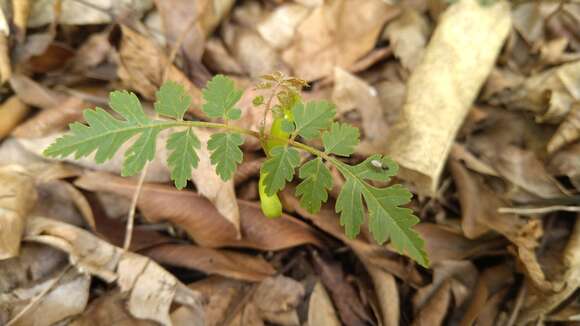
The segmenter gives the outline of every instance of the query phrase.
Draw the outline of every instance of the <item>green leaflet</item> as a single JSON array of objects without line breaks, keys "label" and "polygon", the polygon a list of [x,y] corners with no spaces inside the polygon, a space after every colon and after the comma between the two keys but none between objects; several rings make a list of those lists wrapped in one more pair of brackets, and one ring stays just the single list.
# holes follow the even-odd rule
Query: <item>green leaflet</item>
[{"label": "green leaflet", "polygon": [[234,133],[217,133],[212,135],[207,144],[208,149],[212,152],[210,157],[212,165],[216,165],[217,174],[225,181],[231,179],[238,164],[242,162],[243,154],[239,147],[239,146],[243,144],[243,138],[240,134]]},{"label": "green leaflet", "polygon": [[156,98],[157,100],[154,105],[155,111],[161,115],[176,119],[177,120],[182,120],[184,115],[192,101],[192,97],[187,94],[182,86],[172,81],[168,81],[162,85],[160,89],[156,93]]},{"label": "green leaflet", "polygon": [[123,118],[122,120],[115,118],[111,114],[100,108],[85,111],[84,115],[87,125],[77,122],[70,124],[70,132],[59,138],[44,151],[44,155],[51,157],[66,157],[74,154],[75,159],[88,156],[96,151],[95,159],[97,163],[101,163],[112,158],[122,145],[134,136],[140,135],[133,145],[127,150],[122,169],[122,175],[133,175],[143,168],[146,162],[153,159],[155,152],[155,138],[161,130],[169,125],[167,122],[150,120],[145,114],[135,94],[122,91],[115,91],[110,94],[110,107]]},{"label": "green leaflet", "polygon": [[328,169],[323,162],[321,158],[316,158],[302,165],[299,171],[299,177],[304,180],[296,187],[296,195],[300,197],[300,205],[312,213],[316,213],[320,210],[322,203],[326,202],[328,197],[327,191],[332,188],[332,177]]},{"label": "green leaflet", "polygon": [[269,158],[264,163],[261,168],[261,173],[265,173],[264,181],[266,189],[265,190],[267,195],[271,196],[285,187],[286,182],[292,181],[295,168],[300,164],[300,157],[298,151],[292,147],[284,146],[276,146],[271,149]]},{"label": "green leaflet", "polygon": [[358,128],[357,128],[345,123],[333,122],[329,130],[323,132],[322,137],[324,147],[326,153],[331,153],[336,155],[348,157],[353,153],[356,145],[358,145],[360,136]]},{"label": "green leaflet", "polygon": [[420,220],[412,214],[412,210],[400,206],[409,203],[412,196],[410,192],[401,186],[397,185],[384,188],[377,188],[369,184],[364,180],[386,181],[397,172],[394,162],[378,155],[374,155],[356,166],[349,166],[340,162],[337,166],[339,170],[347,180],[338,197],[335,209],[340,215],[340,222],[345,228],[347,236],[353,238],[360,232],[360,225],[364,223],[364,211],[363,198],[369,212],[369,228],[375,240],[380,244],[390,238],[394,248],[400,252],[408,255],[423,266],[428,266],[429,262],[424,247],[424,242],[412,228]]},{"label": "green leaflet", "polygon": [[241,113],[240,109],[234,107],[241,97],[243,93],[242,91],[236,89],[233,80],[223,75],[216,75],[208,82],[202,93],[203,98],[206,102],[202,107],[203,111],[211,118],[220,118],[232,120],[236,120],[241,117]]},{"label": "green leaflet", "polygon": [[295,129],[294,133],[301,136],[305,139],[312,139],[318,137],[320,130],[328,128],[335,115],[335,108],[332,103],[325,101],[311,101],[305,105],[300,102],[294,105],[292,112],[295,124]]},{"label": "green leaflet", "polygon": [[187,185],[187,180],[191,179],[191,175],[192,169],[197,168],[199,160],[196,150],[200,148],[200,142],[193,132],[192,128],[189,128],[184,131],[172,133],[167,142],[166,146],[170,154],[168,158],[168,163],[171,173],[171,178],[174,182],[177,189],[182,189]]}]

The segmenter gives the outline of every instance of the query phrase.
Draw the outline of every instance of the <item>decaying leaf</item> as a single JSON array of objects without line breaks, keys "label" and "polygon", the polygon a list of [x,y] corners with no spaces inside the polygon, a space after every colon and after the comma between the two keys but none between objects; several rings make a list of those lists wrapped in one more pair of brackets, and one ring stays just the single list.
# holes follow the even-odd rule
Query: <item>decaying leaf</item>
[{"label": "decaying leaf", "polygon": [[395,56],[400,59],[403,66],[411,71],[421,60],[425,46],[426,46],[429,32],[430,32],[428,22],[423,15],[411,8],[406,8],[394,21],[390,22],[385,30],[385,35],[389,40],[393,49]]},{"label": "decaying leaf", "polygon": [[339,0],[325,3],[313,9],[310,13],[298,26],[292,44],[283,51],[283,58],[292,68],[295,74],[307,80],[314,80],[331,75],[335,67],[348,68],[372,49],[380,33],[384,23],[393,18],[399,13],[398,9],[380,0],[373,0],[361,2],[356,0]]},{"label": "decaying leaf", "polygon": [[0,105],[0,139],[5,137],[25,118],[29,111],[29,107],[24,103],[16,96],[12,96]]},{"label": "decaying leaf", "polygon": [[[184,229],[195,242],[206,247],[244,247],[265,250],[278,250],[308,243],[318,245],[322,244],[317,237],[315,231],[306,224],[285,214],[279,219],[271,220],[265,219],[259,208],[259,204],[238,200],[240,211],[240,223],[242,238],[238,240],[235,227],[221,216],[215,207],[206,199],[193,192],[185,191],[180,191],[168,186],[149,184],[144,184],[139,199],[138,206],[143,215],[152,222],[169,221]],[[129,198],[133,195],[136,188],[136,183],[122,178],[100,173],[85,175],[76,181],[76,185],[86,190],[110,192]]]},{"label": "decaying leaf", "polygon": [[553,153],[562,147],[568,144],[572,143],[580,138],[580,102],[573,105],[565,119],[558,128],[556,132],[552,137],[547,145],[547,149],[549,153]]},{"label": "decaying leaf", "polygon": [[341,324],[328,294],[321,282],[317,282],[311,295],[309,300],[308,315],[308,325],[317,325],[340,326]]},{"label": "decaying leaf", "polygon": [[70,263],[80,270],[103,279],[108,283],[116,281],[122,292],[129,292],[128,306],[131,313],[135,317],[155,320],[164,325],[171,325],[169,314],[170,305],[174,302],[187,306],[198,313],[199,318],[203,318],[201,310],[201,295],[187,288],[173,276],[158,265],[147,258],[123,250],[113,246],[90,233],[77,227],[65,223],[42,217],[34,217],[27,224],[24,240],[41,243],[60,249],[69,254]]},{"label": "decaying leaf", "polygon": [[29,175],[26,169],[17,165],[7,165],[0,168],[0,178],[2,185],[0,193],[0,259],[5,259],[17,256],[19,254],[21,238],[26,225],[27,215],[34,205],[37,198],[33,176]]},{"label": "decaying leaf", "polygon": [[440,176],[456,133],[464,119],[485,79],[489,74],[509,30],[510,24],[509,6],[501,1],[491,6],[483,7],[473,0],[456,2],[442,15],[421,61],[414,71],[408,83],[407,96],[401,118],[390,134],[389,154],[403,167],[402,176],[416,183],[418,192],[432,194],[436,192]]}]

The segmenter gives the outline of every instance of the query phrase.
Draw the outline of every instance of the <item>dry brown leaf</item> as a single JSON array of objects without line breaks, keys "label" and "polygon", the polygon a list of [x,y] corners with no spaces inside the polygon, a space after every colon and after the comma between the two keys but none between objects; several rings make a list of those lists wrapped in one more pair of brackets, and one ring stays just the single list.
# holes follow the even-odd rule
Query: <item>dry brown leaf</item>
[{"label": "dry brown leaf", "polygon": [[436,192],[440,176],[450,149],[456,134],[481,87],[491,70],[510,28],[510,13],[508,3],[499,2],[491,6],[483,7],[473,0],[456,2],[442,15],[421,61],[414,71],[408,83],[407,96],[401,119],[391,131],[389,154],[403,167],[401,176],[415,183],[420,193],[432,194]]},{"label": "dry brown leaf", "polygon": [[204,64],[213,71],[224,73],[241,75],[243,73],[243,69],[239,63],[233,58],[226,48],[221,39],[213,37],[208,40],[205,45],[205,49],[203,59]]},{"label": "dry brown leaf", "polygon": [[10,45],[9,40],[10,30],[5,15],[4,10],[0,10],[0,84],[3,84],[10,79],[12,74],[12,70],[10,56]]},{"label": "dry brown leaf", "polygon": [[[236,239],[236,231],[232,224],[223,218],[208,200],[193,192],[177,190],[171,187],[152,184],[145,184],[142,189],[138,204],[140,211],[152,222],[167,220],[181,227],[199,244],[206,247],[245,247],[263,250],[279,250],[305,244],[322,245],[314,230],[304,223],[287,215],[275,220],[266,219],[260,211],[259,204],[239,200],[241,229],[242,239]],[[136,186],[135,182],[120,177],[99,173],[85,174],[74,183],[85,190],[110,192],[129,198],[134,194]]]},{"label": "dry brown leaf", "polygon": [[399,293],[396,281],[393,275],[377,267],[370,264],[365,264],[368,272],[373,282],[379,304],[381,315],[379,319],[382,321],[382,326],[397,326],[400,322],[400,307]]},{"label": "dry brown leaf", "polygon": [[268,42],[273,47],[279,50],[282,50],[289,46],[294,39],[296,28],[307,16],[310,13],[311,9],[296,3],[290,3],[286,4],[283,4],[277,7],[271,12],[261,21],[257,24],[256,29],[260,34],[264,40]]},{"label": "dry brown leaf", "polygon": [[359,298],[353,285],[348,282],[340,264],[337,262],[328,261],[321,257],[317,252],[313,252],[313,264],[323,284],[329,291],[331,297],[336,307],[341,320],[345,325],[365,325],[372,320]]},{"label": "dry brown leaf", "polygon": [[553,310],[574,293],[580,286],[580,224],[577,220],[572,233],[570,236],[563,254],[562,263],[564,270],[557,277],[556,282],[561,282],[564,286],[560,289],[551,293],[542,293],[538,295],[528,297],[525,304],[522,312],[518,319],[518,323],[523,325],[536,319],[541,316],[546,314]]},{"label": "dry brown leaf", "polygon": [[127,309],[125,304],[126,296],[117,291],[112,291],[102,295],[101,295],[91,302],[83,313],[72,321],[71,320],[70,326],[87,326],[104,325],[127,326],[153,326],[158,325],[156,322],[138,319],[132,316]]},{"label": "dry brown leaf", "polygon": [[532,194],[541,198],[550,198],[562,196],[564,194],[556,180],[548,174],[543,164],[532,151],[522,149],[512,145],[508,145],[501,148],[497,155],[496,160],[492,164],[499,174],[515,185]]},{"label": "dry brown leaf", "polygon": [[352,0],[338,0],[329,2],[315,8],[309,14],[297,27],[293,41],[283,53],[283,58],[291,67],[296,75],[307,80],[314,80],[331,75],[335,67],[348,68],[371,50],[374,46],[385,22],[393,18],[399,13],[399,9],[379,0],[362,1]]},{"label": "dry brown leaf", "polygon": [[159,263],[198,270],[210,275],[215,274],[244,281],[250,281],[254,282],[261,281],[268,277],[273,275],[276,271],[271,265],[262,258],[249,255],[228,250],[219,250],[188,245],[174,244],[164,244],[145,250],[143,254],[153,259]]},{"label": "dry brown leaf", "polygon": [[112,21],[115,16],[122,15],[128,11],[136,16],[140,16],[152,7],[152,0],[88,0],[81,2],[70,0],[64,0],[60,6],[58,14],[55,15],[55,6],[53,1],[41,0],[43,1],[33,1],[28,21],[28,27],[39,27],[53,22],[57,15],[59,24],[72,25],[83,25],[108,23]]},{"label": "dry brown leaf", "polygon": [[451,301],[451,294],[450,290],[451,288],[450,281],[444,281],[442,285],[437,289],[433,295],[423,306],[418,312],[412,324],[413,326],[432,325],[442,325]]},{"label": "dry brown leaf", "polygon": [[63,101],[66,100],[66,95],[57,92],[47,88],[26,76],[19,74],[15,74],[10,79],[10,85],[20,100],[29,105],[44,108],[48,108],[55,107],[62,104]]},{"label": "dry brown leaf", "polygon": [[396,57],[400,59],[402,65],[411,72],[420,61],[423,55],[424,49],[426,45],[430,31],[430,27],[426,18],[419,12],[411,8],[405,8],[399,17],[388,24],[384,33],[390,42],[391,46]]},{"label": "dry brown leaf", "polygon": [[571,106],[570,111],[563,122],[561,123],[556,132],[552,137],[547,145],[547,149],[550,154],[556,151],[566,145],[574,142],[580,138],[580,101]]},{"label": "dry brown leaf", "polygon": [[160,48],[150,39],[142,35],[126,26],[122,25],[121,28],[123,36],[121,40],[119,52],[119,68],[118,75],[129,88],[134,89],[149,99],[154,99],[156,91],[166,79],[174,81],[180,84],[188,91],[192,98],[191,111],[195,116],[203,118],[205,115],[201,110],[201,90],[196,86],[177,68],[171,63]]},{"label": "dry brown leaf", "polygon": [[12,96],[9,98],[0,105],[0,139],[2,139],[8,135],[27,115],[29,111],[29,107],[24,103],[16,96]]},{"label": "dry brown leaf", "polygon": [[317,282],[313,290],[309,300],[307,325],[310,326],[320,325],[335,326],[340,326],[341,324],[328,294],[321,282]]},{"label": "dry brown leaf", "polygon": [[0,168],[0,178],[2,185],[0,192],[0,260],[17,256],[19,253],[21,240],[26,223],[29,211],[34,207],[37,197],[33,178],[25,168],[17,165],[5,165]]},{"label": "dry brown leaf", "polygon": [[512,14],[513,18],[513,26],[527,42],[527,43],[532,44],[540,42],[545,38],[545,23],[547,18],[557,9],[558,5],[555,3],[523,3],[515,7]]},{"label": "dry brown leaf", "polygon": [[15,27],[16,31],[15,32],[18,42],[22,42],[26,36],[27,23],[31,5],[29,0],[21,0],[19,1],[14,1],[12,4],[13,20]]},{"label": "dry brown leaf", "polygon": [[70,123],[82,120],[82,109],[89,107],[84,101],[76,97],[71,96],[56,106],[45,109],[18,126],[14,131],[13,136],[20,138],[38,138],[47,136],[57,131],[60,131]]},{"label": "dry brown leaf", "polygon": [[388,128],[383,117],[383,109],[380,102],[377,89],[369,85],[365,81],[354,76],[343,69],[337,67],[334,71],[334,77],[335,83],[332,95],[332,100],[337,106],[338,112],[342,114],[353,109],[359,109],[362,119],[362,127],[361,129],[364,133],[367,140],[378,147],[385,142]]},{"label": "dry brown leaf", "polygon": [[236,60],[251,77],[256,77],[270,73],[274,71],[290,72],[280,57],[279,53],[269,44],[255,31],[247,27],[229,23],[224,26],[222,32],[224,41],[229,51]]},{"label": "dry brown leaf", "polygon": [[297,313],[295,310],[302,300],[304,296],[305,292],[304,288],[302,284],[293,279],[281,275],[273,277],[270,277],[264,280],[257,286],[252,298],[253,303],[257,308],[262,319],[271,323],[292,326],[299,326],[300,324]]},{"label": "dry brown leaf", "polygon": [[33,300],[40,296],[43,291],[49,291],[21,317],[11,324],[13,326],[26,326],[30,325],[41,326],[50,326],[67,319],[80,313],[85,309],[89,298],[90,276],[75,270],[68,270],[68,267],[64,267],[66,272],[63,276],[59,275],[53,276],[39,283],[30,285],[26,287],[15,289],[9,293],[4,294],[0,294],[0,323],[4,324],[13,318]]},{"label": "dry brown leaf", "polygon": [[71,62],[71,70],[77,72],[84,72],[99,65],[106,60],[111,53],[112,47],[109,41],[109,35],[108,31],[90,35],[88,39],[80,46]]},{"label": "dry brown leaf", "polygon": [[116,281],[120,287],[122,292],[130,292],[128,306],[132,315],[138,318],[145,318],[157,321],[164,325],[171,325],[169,314],[170,305],[174,302],[187,306],[196,311],[198,317],[202,319],[201,310],[200,294],[190,290],[182,284],[174,277],[158,265],[147,258],[123,250],[111,245],[92,234],[77,227],[65,223],[42,217],[32,217],[26,227],[25,240],[45,244],[59,249],[68,253],[71,264],[80,270],[99,277],[108,282]]},{"label": "dry brown leaf", "polygon": [[577,190],[580,190],[580,143],[576,143],[569,146],[557,152],[550,161],[549,166],[548,166],[553,175],[564,176],[569,176],[571,183],[575,186]]}]

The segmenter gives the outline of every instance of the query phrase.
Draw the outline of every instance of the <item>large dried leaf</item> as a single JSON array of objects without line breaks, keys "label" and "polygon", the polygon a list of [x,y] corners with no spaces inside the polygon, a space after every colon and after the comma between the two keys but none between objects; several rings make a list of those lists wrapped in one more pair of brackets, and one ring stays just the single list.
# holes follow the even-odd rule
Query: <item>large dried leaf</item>
[{"label": "large dried leaf", "polygon": [[[317,237],[315,231],[304,223],[287,215],[275,220],[266,219],[260,211],[259,204],[238,200],[240,211],[240,223],[242,238],[237,240],[235,227],[222,217],[216,209],[208,200],[193,192],[185,191],[179,191],[171,187],[146,183],[141,190],[138,205],[141,212],[152,222],[169,221],[184,229],[195,242],[206,247],[245,247],[263,250],[279,250],[309,243],[310,244],[320,245],[320,241]],[[136,188],[135,182],[115,176],[99,173],[89,173],[77,180],[76,184],[85,190],[111,192],[129,198],[133,195]]]},{"label": "large dried leaf", "polygon": [[208,274],[216,274],[235,279],[254,282],[263,280],[268,277],[273,275],[276,271],[270,264],[261,258],[228,250],[219,250],[188,245],[174,244],[164,244],[144,251],[143,253],[149,257],[160,263],[180,267],[189,268],[201,271]]},{"label": "large dried leaf", "polygon": [[385,35],[389,40],[394,52],[395,56],[400,59],[402,66],[412,71],[420,61],[422,57],[424,49],[427,43],[427,39],[430,32],[430,28],[426,19],[422,14],[415,10],[407,7],[398,18],[389,23],[385,31]]},{"label": "large dried leaf", "polygon": [[34,206],[36,202],[37,196],[35,189],[34,179],[25,168],[17,165],[6,165],[0,167],[0,181],[2,185],[0,192],[0,260],[17,256],[19,253],[21,240],[26,223],[28,213]]},{"label": "large dried leaf", "polygon": [[340,326],[341,324],[328,294],[321,282],[317,282],[313,290],[309,300],[308,313],[308,325],[317,325]]},{"label": "large dried leaf", "polygon": [[373,48],[385,22],[396,16],[400,11],[396,8],[392,7],[380,0],[359,1],[355,0],[338,0],[327,2],[312,10],[308,16],[298,25],[292,44],[283,51],[283,58],[292,68],[295,74],[307,80],[314,80],[331,75],[335,67],[348,68]]},{"label": "large dried leaf", "polygon": [[0,105],[0,139],[2,139],[12,132],[13,129],[25,118],[29,111],[29,107],[24,103],[16,96],[12,96]]},{"label": "large dried leaf", "polygon": [[401,176],[415,183],[419,192],[432,194],[436,192],[443,167],[456,134],[476,96],[492,68],[510,28],[510,15],[508,3],[498,2],[490,6],[482,7],[476,0],[465,0],[456,3],[449,7],[441,17],[422,59],[409,78],[406,101],[401,118],[392,131],[391,135],[389,153],[403,168]]}]

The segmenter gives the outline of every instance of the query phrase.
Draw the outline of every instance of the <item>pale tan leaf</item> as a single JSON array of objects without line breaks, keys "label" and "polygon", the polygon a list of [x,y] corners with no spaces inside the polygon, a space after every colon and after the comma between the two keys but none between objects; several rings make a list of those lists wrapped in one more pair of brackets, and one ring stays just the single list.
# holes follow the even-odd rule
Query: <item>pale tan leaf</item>
[{"label": "pale tan leaf", "polygon": [[296,28],[300,22],[306,18],[310,11],[310,9],[301,5],[293,3],[290,3],[279,6],[266,16],[267,17],[257,24],[256,28],[264,40],[265,40],[272,46],[277,49],[283,49],[290,45],[294,38]]},{"label": "pale tan leaf", "polygon": [[19,254],[21,240],[26,223],[29,211],[34,207],[37,197],[33,176],[29,175],[26,169],[17,165],[7,165],[0,167],[0,181],[3,185],[0,188],[0,260],[13,257]]},{"label": "pale tan leaf", "polygon": [[490,6],[483,7],[475,0],[459,1],[448,8],[441,17],[422,59],[409,78],[406,101],[401,118],[390,134],[389,154],[402,166],[401,176],[415,183],[419,192],[429,194],[436,192],[440,176],[455,136],[476,96],[492,68],[510,28],[510,12],[507,3],[499,2]]},{"label": "pale tan leaf", "polygon": [[400,59],[402,65],[411,72],[420,61],[422,57],[424,49],[427,43],[427,39],[430,32],[430,27],[426,18],[419,12],[410,8],[406,8],[399,17],[389,23],[384,33],[389,40],[394,52],[395,56]]},{"label": "pale tan leaf", "polygon": [[572,105],[571,109],[565,119],[560,125],[555,133],[550,140],[547,146],[548,153],[552,153],[556,151],[566,145],[574,142],[580,138],[580,102],[575,103],[577,104]]},{"label": "pale tan leaf", "polygon": [[308,326],[320,325],[335,326],[340,326],[341,324],[328,294],[321,282],[317,282],[311,295],[309,300],[308,313],[308,320],[307,322]]},{"label": "pale tan leaf", "polygon": [[27,105],[20,100],[17,96],[12,96],[9,98],[0,105],[0,139],[2,139],[8,135],[27,115],[30,109]]},{"label": "pale tan leaf", "polygon": [[372,280],[378,299],[381,315],[382,326],[397,326],[400,322],[400,306],[399,293],[396,281],[393,275],[375,266],[369,264],[365,264]]}]

